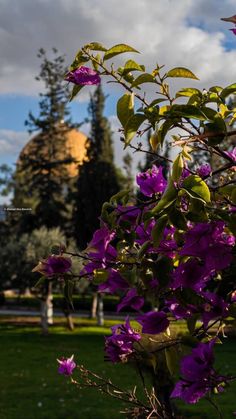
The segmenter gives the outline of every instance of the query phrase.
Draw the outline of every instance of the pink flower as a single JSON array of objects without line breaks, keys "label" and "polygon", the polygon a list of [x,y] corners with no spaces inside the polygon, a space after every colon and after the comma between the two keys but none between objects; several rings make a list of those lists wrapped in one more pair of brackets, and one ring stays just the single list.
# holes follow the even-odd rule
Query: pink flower
[{"label": "pink flower", "polygon": [[94,70],[90,69],[89,67],[81,66],[75,70],[71,71],[66,75],[65,80],[66,80],[75,84],[78,85],[84,86],[85,85],[99,85],[101,81],[99,74]]},{"label": "pink flower", "polygon": [[160,193],[164,192],[165,189],[167,185],[167,182],[163,175],[163,169],[164,168],[153,165],[151,169],[150,169],[145,172],[139,173],[136,178],[137,183],[140,188],[141,193],[146,196],[151,197],[153,194],[161,192]]},{"label": "pink flower", "polygon": [[197,172],[200,177],[204,178],[210,175],[210,174],[212,170],[210,165],[208,164],[203,164],[205,165],[201,165],[198,169]]},{"label": "pink flower", "polygon": [[45,276],[49,278],[55,275],[62,274],[63,274],[69,271],[72,265],[72,262],[70,258],[59,255],[52,255],[48,257],[48,258],[41,261],[39,263],[33,270],[33,272],[38,272]]},{"label": "pink flower", "polygon": [[73,371],[76,367],[76,363],[74,361],[74,356],[73,354],[70,358],[66,358],[58,359],[59,366],[58,373],[68,376],[72,375]]}]

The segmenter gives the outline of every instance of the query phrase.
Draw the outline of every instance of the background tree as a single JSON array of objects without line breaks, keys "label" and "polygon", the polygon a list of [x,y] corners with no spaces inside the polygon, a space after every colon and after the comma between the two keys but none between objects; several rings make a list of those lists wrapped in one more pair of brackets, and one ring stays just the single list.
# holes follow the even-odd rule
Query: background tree
[{"label": "background tree", "polygon": [[132,164],[133,160],[131,154],[127,153],[123,158],[123,167],[125,172],[126,178],[126,187],[131,191],[133,191],[134,187],[134,180],[132,170]]},{"label": "background tree", "polygon": [[99,218],[103,203],[108,200],[113,195],[118,192],[120,188],[119,175],[114,163],[114,159],[111,128],[108,120],[103,114],[104,111],[105,97],[101,86],[98,86],[93,96],[91,96],[88,110],[91,124],[91,129],[88,141],[88,160],[80,168],[80,172],[77,185],[75,210],[74,215],[75,235],[79,248],[85,248],[92,237],[93,232],[99,227]]},{"label": "background tree", "polygon": [[27,207],[31,207],[32,211],[18,214],[15,226],[19,234],[38,228],[44,225],[49,228],[60,226],[66,231],[71,212],[67,201],[68,187],[69,183],[67,165],[73,161],[70,155],[65,155],[65,151],[66,134],[72,127],[72,123],[69,115],[68,102],[70,94],[68,87],[64,81],[64,77],[66,70],[64,56],[58,54],[57,50],[53,48],[53,55],[51,59],[47,57],[46,51],[40,49],[38,55],[41,61],[40,72],[36,79],[44,84],[45,91],[40,93],[39,110],[39,116],[34,116],[31,111],[25,123],[30,133],[36,131],[41,133],[35,137],[33,152],[22,155],[18,163],[15,175],[15,190],[13,202],[13,206]]}]

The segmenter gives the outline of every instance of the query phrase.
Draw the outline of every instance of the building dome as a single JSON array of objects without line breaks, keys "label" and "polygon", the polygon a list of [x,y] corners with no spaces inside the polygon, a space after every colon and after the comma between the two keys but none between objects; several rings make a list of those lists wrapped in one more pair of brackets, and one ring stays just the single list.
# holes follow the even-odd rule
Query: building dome
[{"label": "building dome", "polygon": [[[78,175],[79,165],[83,163],[87,158],[87,138],[85,134],[73,128],[71,129],[64,124],[60,124],[60,129],[53,140],[49,139],[49,133],[40,133],[31,138],[21,151],[17,163],[18,169],[27,158],[36,161],[37,159],[37,155],[40,149],[40,157],[45,156],[45,160],[51,163],[54,161],[63,160],[73,158],[75,162],[68,163],[63,165],[66,169],[70,178],[72,178]],[[59,150],[56,155],[53,152],[53,141],[59,140],[59,137],[63,138],[63,142],[61,147],[57,147]]]}]

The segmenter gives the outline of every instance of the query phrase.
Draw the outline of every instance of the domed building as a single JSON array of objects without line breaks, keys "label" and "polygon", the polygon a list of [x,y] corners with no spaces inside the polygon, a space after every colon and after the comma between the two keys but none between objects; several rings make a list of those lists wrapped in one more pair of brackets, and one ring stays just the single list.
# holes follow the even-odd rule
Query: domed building
[{"label": "domed building", "polygon": [[[21,169],[27,161],[29,165],[37,162],[37,157],[41,159],[43,158],[45,162],[45,169],[42,171],[47,171],[46,162],[52,171],[54,161],[55,162],[54,173],[60,176],[60,172],[66,172],[69,178],[75,177],[78,175],[79,167],[87,158],[87,136],[74,128],[68,128],[64,123],[60,123],[60,127],[55,130],[54,138],[49,138],[50,134],[48,133],[41,132],[32,137],[22,150],[17,161],[17,168]],[[58,148],[58,141],[62,142]],[[66,164],[63,164],[64,160]]]}]

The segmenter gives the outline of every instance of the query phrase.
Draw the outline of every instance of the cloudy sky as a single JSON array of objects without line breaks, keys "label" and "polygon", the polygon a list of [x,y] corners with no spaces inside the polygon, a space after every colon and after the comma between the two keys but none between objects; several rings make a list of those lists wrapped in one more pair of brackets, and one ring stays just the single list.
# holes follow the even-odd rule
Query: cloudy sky
[{"label": "cloudy sky", "polygon": [[[151,69],[156,63],[165,64],[167,68],[181,65],[190,68],[202,80],[197,84],[202,88],[215,84],[226,85],[235,82],[236,64],[236,38],[229,30],[230,24],[220,21],[220,18],[230,16],[236,13],[235,0],[65,0],[0,0],[0,51],[1,57],[0,80],[0,162],[14,163],[20,150],[29,137],[23,125],[30,109],[37,114],[38,93],[43,88],[33,79],[40,69],[36,51],[41,47],[49,51],[53,46],[66,55],[66,59],[69,65],[77,50],[87,42],[98,41],[109,47],[118,43],[127,43],[143,53],[138,58],[139,63],[149,65]],[[105,112],[112,122],[113,129],[117,130],[118,126],[115,116],[115,101],[119,92],[113,92],[112,87],[104,86],[109,95]],[[75,121],[82,121],[86,114],[88,91],[72,106],[72,113]],[[117,163],[121,164],[122,151],[116,134],[115,141]]]}]

